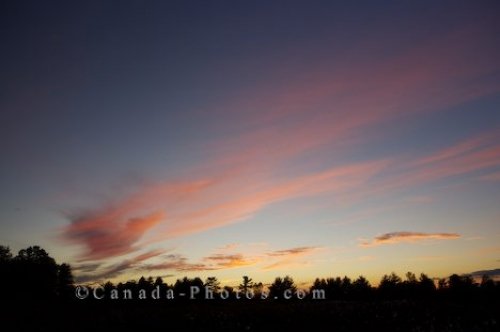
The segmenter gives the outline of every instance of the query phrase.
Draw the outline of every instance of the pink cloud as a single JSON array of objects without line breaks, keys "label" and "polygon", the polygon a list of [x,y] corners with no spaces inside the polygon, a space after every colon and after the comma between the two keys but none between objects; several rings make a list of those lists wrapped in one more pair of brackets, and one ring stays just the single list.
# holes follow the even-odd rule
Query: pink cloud
[{"label": "pink cloud", "polygon": [[93,260],[126,254],[135,250],[134,245],[143,235],[146,232],[164,219],[164,212],[156,212],[140,217],[130,217],[123,215],[115,215],[113,211],[106,211],[101,214],[97,213],[88,215],[74,220],[64,231],[65,238],[71,241],[84,244],[87,250],[82,258],[87,260],[91,259]]},{"label": "pink cloud", "polygon": [[170,237],[184,235],[209,229],[248,219],[264,207],[272,203],[292,198],[316,195],[328,192],[336,192],[340,193],[344,191],[355,190],[382,169],[387,161],[376,161],[339,167],[313,174],[274,183],[260,183],[259,187],[248,190],[242,189],[238,191],[226,191],[222,188],[219,192],[207,194],[206,201],[198,201],[190,202],[191,211],[178,213],[174,209],[169,212],[170,218],[160,227],[153,241],[156,241]]},{"label": "pink cloud", "polygon": [[[245,173],[248,177],[235,176],[217,177],[201,181],[193,181],[182,184],[164,184],[145,188],[108,209],[103,209],[74,220],[64,232],[66,238],[86,246],[87,251],[82,258],[87,259],[99,259],[128,253],[137,249],[144,245],[175,237],[219,227],[248,219],[270,204],[293,198],[327,194],[334,194],[359,199],[381,193],[385,194],[404,188],[417,185],[455,175],[459,175],[500,165],[500,146],[496,146],[484,138],[473,138],[441,151],[409,162],[397,163],[397,159],[392,160],[372,161],[335,167],[319,172],[298,176],[279,179],[266,177],[261,174]],[[137,214],[148,210],[159,211],[139,218],[132,217],[133,212]],[[380,177],[376,177],[395,166],[399,171]],[[154,232],[146,233],[154,228]]]},{"label": "pink cloud", "polygon": [[480,180],[487,181],[495,182],[500,181],[500,170],[499,172],[495,172],[481,176],[479,178]]},{"label": "pink cloud", "polygon": [[[225,140],[219,143],[221,151],[235,151],[222,157],[223,161],[230,162],[269,159],[279,162],[284,158],[288,158],[327,144],[337,144],[354,139],[355,135],[365,128],[403,117],[436,111],[485,95],[500,91],[500,84],[486,80],[478,82],[477,78],[500,69],[500,65],[487,53],[479,56],[473,46],[484,46],[482,27],[467,26],[455,31],[441,33],[395,56],[375,60],[377,65],[370,63],[357,63],[353,66],[351,53],[344,59],[337,59],[337,66],[327,63],[318,63],[306,69],[293,80],[270,93],[256,89],[252,104],[246,99],[242,104],[236,101],[225,107],[227,113],[248,109],[248,116],[242,113],[245,125],[252,122],[252,129],[239,134],[229,141]],[[474,65],[470,65],[470,59],[479,57]],[[351,65],[342,65],[343,61]]]},{"label": "pink cloud", "polygon": [[358,198],[364,196],[389,194],[405,188],[409,188],[419,186],[436,181],[450,178],[456,176],[464,176],[478,172],[483,172],[495,169],[500,166],[500,144],[497,143],[500,136],[495,131],[461,141],[451,146],[425,156],[418,157],[411,160],[403,158],[395,158],[393,163],[387,167],[388,172],[381,178],[377,182],[374,186],[358,193]]},{"label": "pink cloud", "polygon": [[[500,147],[486,144],[489,139],[477,138],[426,157],[406,163],[395,158],[327,166],[321,170],[287,173],[288,165],[294,165],[307,153],[321,156],[328,151],[336,154],[356,143],[370,138],[368,131],[380,124],[390,122],[400,118],[438,110],[500,90],[500,85],[495,82],[475,83],[477,78],[500,67],[497,61],[477,61],[475,66],[464,65],[477,56],[472,45],[480,45],[476,27],[466,27],[461,30],[445,33],[394,56],[376,60],[377,66],[372,63],[358,63],[347,66],[318,63],[300,70],[296,78],[270,92],[255,88],[255,97],[231,101],[213,114],[234,117],[235,134],[202,144],[212,153],[210,157],[200,161],[198,166],[186,170],[177,182],[162,182],[146,186],[128,197],[117,197],[113,206],[99,207],[87,214],[72,219],[70,225],[63,230],[63,238],[84,246],[83,259],[91,260],[117,256],[135,251],[151,243],[227,225],[249,219],[270,204],[293,198],[329,194],[359,199],[375,194],[392,192],[402,188],[500,165]],[[381,179],[376,177],[390,166],[398,171]],[[349,54],[339,63],[353,61]],[[368,185],[375,179],[376,186]]]}]

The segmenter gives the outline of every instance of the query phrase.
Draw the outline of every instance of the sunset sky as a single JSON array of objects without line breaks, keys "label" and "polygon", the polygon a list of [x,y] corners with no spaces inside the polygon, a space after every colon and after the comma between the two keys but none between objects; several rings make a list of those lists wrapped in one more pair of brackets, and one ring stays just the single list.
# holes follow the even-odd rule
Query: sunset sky
[{"label": "sunset sky", "polygon": [[244,274],[263,282],[288,274],[301,284],[319,277],[364,275],[374,284],[386,273],[424,272],[433,277],[500,268],[500,5],[498,1],[467,1],[199,1],[3,1],[0,5],[0,244],[9,245],[14,252],[31,245],[41,245],[59,262],[70,262],[79,282],[121,281],[146,275],[163,276],[168,283],[184,276],[217,277],[225,284],[237,284]]}]

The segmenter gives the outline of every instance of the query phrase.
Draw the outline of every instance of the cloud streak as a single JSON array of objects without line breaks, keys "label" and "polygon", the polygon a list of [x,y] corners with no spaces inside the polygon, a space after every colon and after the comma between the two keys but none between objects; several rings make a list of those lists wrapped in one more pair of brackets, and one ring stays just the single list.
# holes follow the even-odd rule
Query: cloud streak
[{"label": "cloud streak", "polygon": [[85,264],[78,266],[75,271],[76,272],[76,282],[97,282],[114,278],[123,274],[124,272],[139,268],[142,263],[152,258],[157,257],[165,253],[163,250],[152,250],[136,256],[108,266],[102,267],[102,264]]},{"label": "cloud streak", "polygon": [[[75,269],[77,282],[101,282],[105,280],[123,277],[125,275],[133,273],[164,273],[168,272],[183,273],[217,271],[254,266],[263,270],[271,270],[293,266],[299,266],[305,263],[299,259],[302,257],[309,256],[325,248],[314,246],[303,246],[279,250],[262,252],[251,255],[247,255],[239,253],[215,253],[204,257],[197,261],[192,261],[182,254],[177,253],[165,254],[165,251],[155,250],[149,251],[107,266],[100,264],[82,264]],[[154,257],[154,262],[146,262]]]},{"label": "cloud streak", "polygon": [[[481,45],[477,27],[464,27],[459,30],[445,32],[410,48],[380,59],[374,59],[376,66],[371,62],[361,62],[353,65],[351,55],[339,60],[351,64],[346,66],[320,62],[298,71],[294,80],[269,93],[257,87],[248,93],[256,97],[231,101],[213,113],[235,118],[231,139],[216,137],[203,145],[211,154],[197,161],[198,166],[184,170],[176,181],[162,181],[146,185],[127,197],[118,194],[111,205],[99,206],[84,214],[72,218],[62,232],[62,238],[85,248],[80,258],[87,261],[110,258],[139,251],[154,243],[248,220],[273,203],[300,197],[328,195],[354,200],[395,191],[448,177],[500,166],[500,145],[491,144],[492,137],[474,138],[438,152],[408,161],[397,156],[390,158],[339,163],[343,152],[353,145],[370,139],[370,131],[379,125],[394,122],[403,117],[438,111],[500,90],[500,84],[488,80],[476,85],[481,77],[500,67],[497,61],[479,56],[471,45]],[[324,154],[336,160],[323,163]],[[316,158],[303,158],[308,154],[318,157],[317,162],[308,162]],[[467,66],[471,59],[476,59],[474,66]],[[182,259],[172,262],[182,267]],[[204,262],[190,268],[203,268]]]},{"label": "cloud streak", "polygon": [[321,247],[305,246],[307,247],[298,247],[289,249],[273,251],[268,253],[267,255],[273,257],[291,257],[298,256],[306,254],[308,254],[319,249],[321,249]]},{"label": "cloud streak", "polygon": [[380,235],[376,237],[371,241],[363,241],[359,246],[366,247],[370,247],[389,244],[410,243],[415,243],[430,240],[451,240],[460,238],[460,235],[456,233],[433,233],[413,232],[404,231],[400,232],[395,232],[387,233]]},{"label": "cloud streak", "polygon": [[[263,208],[272,203],[298,197],[313,196],[328,192],[341,194],[342,192],[356,190],[385,166],[388,161],[374,161],[336,167],[319,172],[282,180],[272,180],[268,182],[256,181],[256,185],[246,185],[247,179],[238,177],[223,179],[214,178],[209,181],[200,181],[189,184],[175,186],[166,184],[158,187],[149,187],[107,209],[101,209],[73,220],[63,233],[65,239],[84,245],[87,249],[81,259],[92,260],[112,257],[126,254],[143,247],[139,241],[148,231],[154,228],[155,232],[144,242],[148,244],[179,236],[198,232],[248,219]],[[157,212],[141,217],[131,217],[129,215],[154,208]],[[161,207],[166,211],[159,211]]]},{"label": "cloud streak", "polygon": [[298,258],[311,255],[316,252],[324,248],[321,247],[312,246],[307,246],[303,247],[298,247],[287,249],[268,252],[267,256],[271,258],[278,258],[278,260],[270,264],[268,264],[261,269],[266,270],[274,270],[282,268],[289,268],[295,266],[307,265],[309,263],[302,261],[298,260]]},{"label": "cloud streak", "polygon": [[95,213],[75,219],[64,231],[65,238],[70,241],[84,244],[87,249],[82,258],[86,260],[94,260],[127,254],[135,250],[134,245],[142,236],[146,232],[164,219],[164,212],[156,212],[140,217],[129,217],[121,215],[117,210],[112,210],[101,213]]}]

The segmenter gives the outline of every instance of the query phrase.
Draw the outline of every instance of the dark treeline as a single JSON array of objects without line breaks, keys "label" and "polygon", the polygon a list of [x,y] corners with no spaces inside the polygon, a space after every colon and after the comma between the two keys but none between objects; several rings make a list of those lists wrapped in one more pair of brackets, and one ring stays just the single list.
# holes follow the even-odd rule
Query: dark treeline
[{"label": "dark treeline", "polygon": [[38,246],[34,246],[20,250],[16,256],[13,256],[9,248],[4,246],[0,246],[0,283],[1,293],[0,297],[3,299],[16,299],[20,300],[35,299],[43,300],[62,299],[69,299],[74,297],[74,284],[73,277],[70,265],[66,264],[57,264],[55,260],[43,249]]},{"label": "dark treeline", "polygon": [[[273,283],[266,285],[244,276],[238,286],[232,287],[222,285],[215,276],[205,279],[184,277],[171,284],[167,283],[160,277],[146,277],[117,284],[109,283],[86,285],[75,285],[70,265],[58,264],[45,250],[36,246],[21,250],[15,257],[7,247],[0,246],[0,302],[4,304],[0,313],[0,320],[3,326],[15,326],[16,331],[100,331],[105,330],[134,331],[165,329],[171,331],[279,331],[283,330],[388,331],[498,331],[500,319],[500,284],[487,277],[477,281],[468,276],[453,275],[441,280],[434,280],[423,274],[419,276],[409,273],[403,278],[392,273],[383,277],[378,287],[373,287],[363,276],[353,280],[347,277],[316,279],[311,287],[303,289],[289,276],[276,278]],[[89,296],[79,301],[77,296],[83,288],[83,296],[96,294],[104,299],[99,299]],[[325,300],[313,300],[313,294],[324,291]],[[201,290],[194,297],[197,301],[188,300],[193,287]],[[214,300],[200,300],[206,298],[205,288]],[[287,290],[291,296],[289,300],[284,298]],[[252,300],[245,300],[247,294],[252,294]],[[174,294],[173,299],[168,300],[167,294]],[[159,301],[154,298],[155,291],[158,296]]]},{"label": "dark treeline", "polygon": [[[435,281],[423,273],[417,277],[414,273],[408,272],[404,279],[393,273],[383,276],[377,288],[373,287],[363,275],[354,280],[347,277],[316,279],[308,290],[300,289],[290,276],[276,278],[272,284],[266,285],[244,276],[238,287],[222,286],[216,277],[209,277],[204,281],[200,278],[182,278],[171,284],[165,283],[161,277],[141,277],[138,281],[133,280],[122,283],[114,284],[109,281],[101,285],[94,285],[88,288],[91,295],[96,294],[104,300],[123,299],[141,300],[148,299],[168,299],[183,300],[192,298],[199,299],[251,299],[255,300],[294,299],[361,300],[399,300],[410,299],[421,300],[434,299],[469,300],[473,299],[490,300],[500,299],[500,282],[485,276],[477,283],[471,276],[454,274],[449,277]],[[67,263],[59,264],[42,248],[35,246],[20,250],[14,257],[8,247],[0,246],[0,276],[1,298],[6,299],[76,299],[74,282],[71,268]],[[193,288],[201,290],[193,292]],[[95,299],[92,295],[88,299]]]}]

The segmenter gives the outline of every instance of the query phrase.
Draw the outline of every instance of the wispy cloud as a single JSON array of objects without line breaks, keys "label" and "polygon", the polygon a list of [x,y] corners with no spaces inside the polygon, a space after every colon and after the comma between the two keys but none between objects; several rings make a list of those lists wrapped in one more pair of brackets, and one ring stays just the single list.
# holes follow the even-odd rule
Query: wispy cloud
[{"label": "wispy cloud", "polygon": [[183,272],[200,271],[213,270],[205,264],[201,263],[190,263],[186,257],[182,255],[178,254],[171,254],[163,257],[162,261],[158,263],[142,265],[140,269],[146,271],[153,271],[157,270],[166,271],[176,271]]},{"label": "wispy cloud", "polygon": [[[84,246],[85,250],[81,256],[81,260],[93,260],[114,257],[141,250],[137,243],[146,232],[165,220],[166,216],[165,211],[158,208],[158,203],[166,198],[175,203],[179,200],[185,200],[210,185],[209,181],[197,181],[182,183],[162,183],[152,186],[145,187],[143,190],[116,202],[93,210],[70,217],[70,224],[62,230],[61,238],[67,241]],[[143,211],[154,211],[149,213]]]},{"label": "wispy cloud", "polygon": [[[263,208],[273,203],[291,198],[318,195],[327,192],[342,192],[357,189],[384,167],[388,161],[372,161],[364,163],[359,163],[336,167],[315,173],[278,181],[274,180],[267,182],[258,181],[255,185],[240,185],[242,178],[216,179],[204,182],[196,182],[199,186],[186,184],[178,186],[163,185],[159,187],[149,187],[129,198],[117,203],[108,209],[102,209],[76,219],[63,231],[64,238],[83,245],[88,249],[82,259],[91,260],[122,255],[141,248],[138,242],[147,231],[155,226],[155,233],[149,237],[148,243],[153,243],[177,236],[198,232],[248,219]],[[167,212],[156,212],[140,219],[129,216],[149,209],[158,209],[162,204]]]},{"label": "wispy cloud", "polygon": [[268,253],[267,255],[273,257],[286,257],[297,256],[306,254],[310,253],[319,249],[321,249],[321,247],[305,246],[307,247],[299,247],[288,249],[273,251]]},{"label": "wispy cloud", "polygon": [[229,268],[246,266],[255,264],[258,260],[257,258],[247,257],[241,254],[233,254],[229,255],[219,254],[215,254],[204,258],[204,261],[209,262],[210,266],[214,266],[217,268]]},{"label": "wispy cloud", "polygon": [[[135,273],[160,273],[163,275],[167,272],[183,273],[213,271],[218,271],[253,266],[260,267],[264,270],[268,270],[296,266],[303,266],[309,263],[299,259],[302,257],[311,255],[325,248],[313,246],[305,246],[272,251],[266,251],[254,254],[230,253],[214,253],[204,257],[194,262],[184,255],[176,253],[166,254],[162,251],[156,250],[143,253],[132,258],[123,260],[117,263],[106,266],[99,264],[84,266],[77,270],[77,282],[96,282],[121,277],[128,274]],[[152,258],[155,258],[154,262],[145,262]]]},{"label": "wispy cloud", "polygon": [[271,270],[286,269],[301,267],[309,266],[311,263],[307,261],[300,261],[282,260],[284,261],[279,261],[265,266],[261,269],[265,271]]},{"label": "wispy cloud", "polygon": [[233,250],[239,246],[241,245],[237,243],[230,243],[228,244],[227,244],[218,248],[220,250],[224,251]]},{"label": "wispy cloud", "polygon": [[[263,178],[252,176],[251,184],[246,184],[249,178],[232,175],[182,183],[168,183],[147,187],[133,195],[107,208],[97,210],[75,218],[63,232],[65,239],[84,245],[87,250],[82,257],[86,261],[122,255],[141,249],[144,245],[183,235],[199,232],[249,219],[265,207],[273,203],[293,198],[327,194],[337,194],[359,200],[381,194],[389,194],[401,189],[419,185],[449,177],[500,166],[500,146],[494,144],[491,138],[497,135],[491,133],[480,137],[472,138],[429,155],[405,162],[397,159],[370,161],[335,167],[322,171],[304,175],[281,179]],[[156,211],[141,217],[133,216],[148,210]],[[154,227],[148,238],[142,239]]]},{"label": "wispy cloud", "polygon": [[[500,148],[491,137],[477,137],[440,151],[407,161],[397,156],[380,160],[326,164],[319,162],[307,171],[297,172],[281,172],[308,153],[323,156],[325,151],[337,154],[357,143],[370,140],[369,131],[379,125],[395,121],[400,117],[438,111],[500,90],[500,84],[487,80],[480,84],[470,83],[500,67],[497,61],[481,58],[471,45],[481,44],[477,27],[464,27],[457,31],[444,32],[408,49],[377,60],[377,67],[370,63],[353,64],[351,55],[339,60],[349,62],[349,66],[334,66],[330,63],[316,63],[298,71],[297,77],[284,86],[280,84],[270,93],[257,87],[250,92],[255,98],[245,98],[214,107],[213,114],[234,117],[234,131],[229,141],[225,135],[203,144],[211,153],[197,161],[198,166],[184,170],[178,180],[148,184],[131,195],[124,197],[119,193],[111,205],[97,206],[89,212],[70,219],[70,223],[63,231],[63,238],[84,247],[83,260],[93,260],[109,258],[142,250],[152,243],[228,225],[250,219],[270,204],[294,198],[336,194],[359,199],[449,177],[500,166]],[[388,169],[395,172],[386,175],[370,186],[370,181]],[[475,66],[467,66],[471,59],[477,59]]]},{"label": "wispy cloud", "polygon": [[156,212],[140,217],[128,217],[120,215],[119,211],[113,209],[100,214],[98,213],[84,216],[77,218],[65,229],[64,234],[65,238],[71,241],[84,244],[87,249],[83,257],[85,260],[92,260],[127,254],[134,250],[134,245],[142,236],[146,232],[164,219],[164,212]]},{"label": "wispy cloud", "polygon": [[95,273],[102,264],[100,263],[88,263],[84,264],[80,264],[74,265],[72,267],[76,274]]},{"label": "wispy cloud", "polygon": [[500,137],[498,130],[494,130],[487,133],[460,141],[446,148],[437,151],[433,153],[411,159],[395,158],[393,163],[387,167],[388,172],[377,183],[377,184],[359,192],[359,196],[390,194],[402,189],[421,186],[430,183],[458,176],[463,176],[498,168],[500,165],[500,144],[498,144]]},{"label": "wispy cloud", "polygon": [[487,270],[476,271],[469,273],[474,277],[479,277],[479,278],[485,275],[486,275],[495,279],[500,279],[500,268],[495,269]]},{"label": "wispy cloud", "polygon": [[278,258],[278,260],[274,262],[263,267],[263,270],[271,270],[283,268],[287,268],[308,265],[310,262],[298,260],[301,257],[310,255],[320,250],[325,249],[322,247],[306,246],[304,247],[299,247],[281,250],[272,251],[267,253],[267,256],[273,258]]},{"label": "wispy cloud", "polygon": [[480,175],[479,179],[485,181],[490,181],[495,182],[500,181],[500,171],[496,172],[495,172],[481,176]]},{"label": "wispy cloud", "polygon": [[456,239],[460,238],[460,235],[456,233],[431,233],[413,232],[403,231],[401,232],[396,232],[386,233],[376,237],[370,241],[363,241],[359,246],[365,247],[369,247],[387,244],[412,243],[424,241],[433,239],[436,240],[447,240]]},{"label": "wispy cloud", "polygon": [[236,268],[252,265],[258,262],[258,258],[247,257],[241,254],[215,254],[205,257],[199,262],[194,263],[189,261],[185,256],[177,254],[173,254],[164,257],[162,262],[144,265],[141,269],[149,271],[156,270],[171,270],[181,272],[208,271]]},{"label": "wispy cloud", "polygon": [[111,265],[102,267],[102,264],[85,264],[76,269],[76,282],[93,282],[111,279],[121,275],[125,272],[140,267],[141,263],[165,253],[161,250],[152,250]]}]

